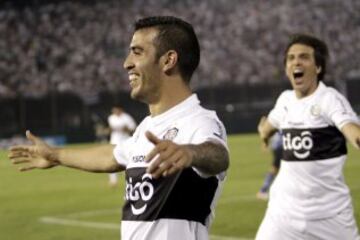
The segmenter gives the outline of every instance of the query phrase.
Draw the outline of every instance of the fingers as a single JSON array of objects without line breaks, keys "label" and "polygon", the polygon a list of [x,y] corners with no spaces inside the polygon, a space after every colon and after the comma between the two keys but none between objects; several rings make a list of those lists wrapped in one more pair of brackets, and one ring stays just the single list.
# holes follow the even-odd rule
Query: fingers
[{"label": "fingers", "polygon": [[158,178],[161,176],[167,176],[172,174],[188,166],[189,158],[186,153],[185,149],[180,145],[168,140],[164,140],[160,139],[153,134],[149,130],[145,134],[149,141],[153,143],[155,146],[145,158],[145,162],[151,162],[147,170],[147,172],[151,174],[154,178]]},{"label": "fingers", "polygon": [[22,167],[18,169],[19,171],[23,172],[35,169],[37,167],[31,166],[24,166],[26,167]]},{"label": "fingers", "polygon": [[31,160],[27,157],[18,157],[16,158],[12,158],[10,159],[12,163],[12,164],[16,165],[20,164],[24,164],[22,166],[17,169],[22,172],[31,170],[36,168],[31,162]]},{"label": "fingers", "polygon": [[156,145],[162,141],[162,140],[157,137],[151,132],[150,131],[146,131],[146,132],[145,134],[149,141],[153,143],[155,145]]},{"label": "fingers", "polygon": [[28,148],[30,147],[23,145],[17,145],[19,146],[14,146],[10,147],[9,152],[12,153],[24,151],[28,151]]},{"label": "fingers", "polygon": [[155,175],[159,175],[158,174],[154,174],[154,172],[160,170],[160,171],[164,171],[168,166],[170,160],[172,155],[174,154],[175,148],[175,144],[169,141],[163,141],[154,147],[150,153],[146,156],[145,161],[148,162],[152,161],[147,170],[147,172]]},{"label": "fingers", "polygon": [[265,123],[267,119],[267,117],[266,116],[262,116],[260,119],[259,123],[258,124],[258,128],[261,128]]},{"label": "fingers", "polygon": [[356,140],[356,144],[359,149],[360,149],[360,140],[359,136]]},{"label": "fingers", "polygon": [[185,167],[186,166],[187,168],[186,159],[185,157],[181,157],[178,161],[174,162],[173,163],[168,170],[163,173],[163,176],[166,176],[171,175],[179,171]]},{"label": "fingers", "polygon": [[159,154],[162,153],[164,158],[169,156],[170,154],[171,156],[171,151],[173,151],[174,147],[175,144],[170,141],[166,140],[164,142],[164,140],[160,142],[151,150],[151,152],[145,157],[145,161],[148,162],[150,161]]},{"label": "fingers", "polygon": [[185,149],[180,145],[178,145],[170,141],[164,141],[156,146],[146,158],[146,162],[151,162],[147,170],[147,172],[151,174],[155,179],[161,176],[167,176],[172,174],[180,170],[189,166],[190,164],[190,158],[187,153]]},{"label": "fingers", "polygon": [[27,163],[31,161],[27,158],[18,158],[16,159],[12,159],[11,162],[16,165],[17,164]]},{"label": "fingers", "polygon": [[15,147],[11,147],[9,151],[8,156],[10,159],[20,157],[26,157],[30,155],[30,153],[28,147],[24,146],[17,146]]},{"label": "fingers", "polygon": [[40,142],[40,139],[34,135],[28,130],[27,129],[26,134],[27,139],[28,139],[34,144],[36,144]]},{"label": "fingers", "polygon": [[[181,151],[177,151],[174,153],[170,155],[172,156],[165,157],[161,155],[159,155],[156,159],[152,161],[147,171],[149,173],[155,178],[157,178],[161,176],[167,176],[181,169],[181,167],[178,163],[178,161],[182,158],[183,154]],[[171,171],[171,173],[168,172]]]},{"label": "fingers", "polygon": [[263,151],[268,151],[269,149],[268,143],[266,141],[262,141],[262,142],[261,146]]}]

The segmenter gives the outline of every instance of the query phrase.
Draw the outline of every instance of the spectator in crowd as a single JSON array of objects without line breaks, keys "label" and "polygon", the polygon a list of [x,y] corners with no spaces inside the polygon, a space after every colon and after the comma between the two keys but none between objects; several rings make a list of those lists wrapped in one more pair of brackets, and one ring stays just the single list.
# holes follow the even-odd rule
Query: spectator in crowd
[{"label": "spectator in crowd", "polygon": [[352,53],[360,51],[360,31],[358,20],[360,5],[358,0],[312,0],[304,2],[283,0],[264,1],[260,0],[246,1],[221,1],[215,0],[201,1],[195,5],[192,1],[151,0],[147,1],[138,0],[125,2],[111,0],[107,1],[60,1],[56,3],[45,3],[29,7],[18,8],[9,6],[0,8],[0,95],[12,97],[17,93],[41,96],[51,90],[74,92],[85,99],[90,98],[102,91],[112,91],[116,89],[129,90],[125,73],[118,68],[119,60],[125,57],[125,52],[118,49],[125,49],[127,43],[125,38],[132,30],[125,24],[133,20],[135,16],[151,15],[155,12],[159,14],[180,14],[183,19],[191,19],[198,28],[200,42],[204,50],[204,56],[192,83],[195,88],[228,84],[255,84],[261,82],[287,81],[281,75],[280,63],[282,58],[282,46],[286,43],[288,35],[294,31],[308,32],[323,36],[330,44],[331,54],[337,56],[331,60],[334,67],[327,81],[335,81],[341,85],[340,79],[346,79],[349,74],[359,76],[358,66],[360,56]]}]

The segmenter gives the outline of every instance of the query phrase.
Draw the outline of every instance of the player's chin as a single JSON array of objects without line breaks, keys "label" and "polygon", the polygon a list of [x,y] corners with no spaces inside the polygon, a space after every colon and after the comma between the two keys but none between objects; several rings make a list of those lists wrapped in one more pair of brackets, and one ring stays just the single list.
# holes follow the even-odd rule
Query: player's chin
[{"label": "player's chin", "polygon": [[139,95],[140,97],[139,90],[135,87],[133,88],[132,89],[130,93],[131,98],[135,100],[139,100]]},{"label": "player's chin", "polygon": [[143,94],[141,93],[140,89],[135,89],[135,88],[131,90],[130,94],[131,98],[138,101],[145,102],[145,98]]},{"label": "player's chin", "polygon": [[294,90],[301,90],[303,87],[303,83],[298,81],[292,81],[291,83]]}]

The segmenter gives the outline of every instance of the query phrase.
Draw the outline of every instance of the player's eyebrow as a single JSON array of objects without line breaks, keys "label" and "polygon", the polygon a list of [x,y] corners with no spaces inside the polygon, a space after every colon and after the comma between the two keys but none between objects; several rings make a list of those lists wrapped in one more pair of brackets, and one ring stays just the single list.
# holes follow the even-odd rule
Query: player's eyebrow
[{"label": "player's eyebrow", "polygon": [[299,53],[288,53],[287,55],[287,59],[292,59],[296,56],[303,58],[305,58],[303,57],[307,58],[311,56],[311,53],[305,52],[301,52]]}]

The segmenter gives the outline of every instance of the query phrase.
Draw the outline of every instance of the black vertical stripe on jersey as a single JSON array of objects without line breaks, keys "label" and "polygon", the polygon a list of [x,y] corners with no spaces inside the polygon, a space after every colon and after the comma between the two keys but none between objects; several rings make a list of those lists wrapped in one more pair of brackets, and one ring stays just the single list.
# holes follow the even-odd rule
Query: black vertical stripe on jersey
[{"label": "black vertical stripe on jersey", "polygon": [[[310,150],[310,155],[304,159],[297,158],[295,154],[293,149],[291,150],[283,148],[283,160],[288,161],[305,161],[324,160],[333,158],[341,156],[347,154],[346,141],[342,133],[335,127],[330,126],[325,128],[305,129],[282,129],[283,135],[283,139],[289,132],[292,138],[296,136],[301,137],[301,133],[305,131],[309,131],[311,133],[311,137],[313,141],[313,146]],[[305,152],[305,149],[297,151],[301,153]]]},{"label": "black vertical stripe on jersey", "polygon": [[183,219],[186,220],[199,222],[205,225],[206,220],[211,212],[211,204],[214,198],[216,190],[218,186],[218,180],[216,177],[202,178],[191,168],[186,168],[181,174],[168,197],[157,218]]}]

